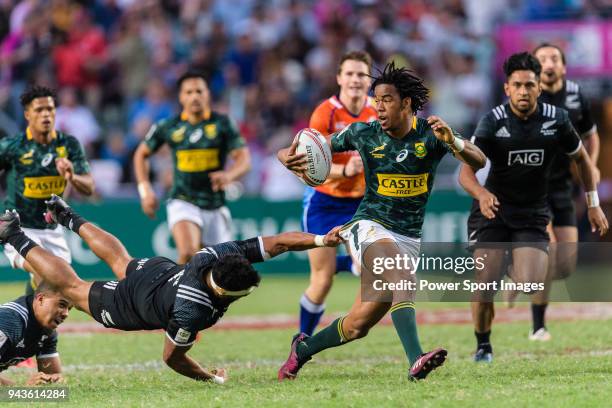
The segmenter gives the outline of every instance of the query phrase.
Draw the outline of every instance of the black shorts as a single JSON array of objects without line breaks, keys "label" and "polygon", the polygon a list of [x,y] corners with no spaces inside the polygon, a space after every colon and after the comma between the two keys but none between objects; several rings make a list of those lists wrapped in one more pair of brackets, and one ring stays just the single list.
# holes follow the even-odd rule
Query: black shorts
[{"label": "black shorts", "polygon": [[[120,281],[94,281],[89,293],[89,306],[92,317],[97,321],[105,326],[122,330],[143,330],[158,329],[164,326],[164,317],[160,310],[166,309],[163,296],[156,300],[158,289],[174,274],[183,268],[167,258],[159,257],[147,259],[132,259],[126,269],[126,277]],[[172,305],[174,299],[168,296],[167,301]]]},{"label": "black shorts", "polygon": [[546,207],[538,208],[524,208],[501,204],[495,218],[489,220],[481,213],[478,201],[474,200],[471,212],[468,221],[468,227],[469,239],[472,249],[479,247],[485,247],[487,243],[498,243],[511,242],[513,247],[535,247],[547,251],[549,240],[549,236],[546,230],[550,215]]},{"label": "black shorts", "polygon": [[577,226],[576,212],[572,195],[572,188],[570,187],[561,189],[551,190],[548,195],[548,203],[551,215],[553,226],[558,227],[566,226],[575,227]]}]

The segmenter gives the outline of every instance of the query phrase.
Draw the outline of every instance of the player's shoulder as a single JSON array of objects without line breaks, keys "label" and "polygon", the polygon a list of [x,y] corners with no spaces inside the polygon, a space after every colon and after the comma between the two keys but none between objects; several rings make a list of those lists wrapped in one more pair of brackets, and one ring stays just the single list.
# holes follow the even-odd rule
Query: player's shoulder
[{"label": "player's shoulder", "polygon": [[178,114],[170,117],[161,119],[156,122],[155,121],[154,127],[163,130],[169,129],[176,126],[182,124],[180,123],[185,122],[187,121],[183,119],[180,114]]},{"label": "player's shoulder", "polygon": [[60,144],[73,145],[79,145],[80,143],[78,139],[74,136],[70,134],[60,131],[56,131],[56,136]]},{"label": "player's shoulder", "polygon": [[0,330],[2,331],[11,338],[20,337],[23,332],[27,327],[30,316],[30,309],[27,305],[27,302],[32,296],[23,296],[19,298],[0,305]]},{"label": "player's shoulder", "polygon": [[507,103],[503,103],[492,108],[484,115],[483,119],[493,122],[503,121],[508,118],[508,112],[510,108]]},{"label": "player's shoulder", "polygon": [[25,142],[26,138],[25,132],[21,132],[16,134],[2,138],[0,140],[0,146],[4,147],[4,148],[16,146],[21,145]]},{"label": "player's shoulder", "polygon": [[336,109],[342,108],[342,105],[336,100],[334,96],[326,99],[320,102],[313,111],[311,115],[311,121],[314,119],[328,119]]},{"label": "player's shoulder", "polygon": [[549,121],[556,121],[560,122],[569,121],[569,115],[566,109],[544,102],[539,102],[539,109],[541,113],[542,117],[542,121],[546,122]]},{"label": "player's shoulder", "polygon": [[567,79],[565,81],[565,90],[567,94],[580,94],[581,90],[580,86],[577,82]]}]

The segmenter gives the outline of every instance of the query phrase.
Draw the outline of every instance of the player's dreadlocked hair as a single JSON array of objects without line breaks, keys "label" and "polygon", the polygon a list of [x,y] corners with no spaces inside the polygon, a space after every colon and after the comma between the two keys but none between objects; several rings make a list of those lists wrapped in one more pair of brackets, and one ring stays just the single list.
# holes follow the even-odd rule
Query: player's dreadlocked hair
[{"label": "player's dreadlocked hair", "polygon": [[537,77],[539,77],[542,69],[541,65],[537,59],[531,54],[527,52],[522,52],[511,55],[504,63],[502,66],[507,79],[511,76],[513,72],[525,70],[534,72]]},{"label": "player's dreadlocked hair", "polygon": [[34,99],[44,97],[52,97],[55,105],[57,105],[57,97],[56,93],[53,89],[42,86],[36,85],[31,85],[20,97],[20,102],[23,108],[26,108]]},{"label": "player's dreadlocked hair", "polygon": [[409,97],[411,98],[411,108],[414,113],[421,110],[428,101],[429,90],[424,84],[422,79],[417,76],[411,71],[404,67],[396,68],[395,63],[392,61],[386,65],[382,71],[378,70],[378,77],[372,77],[374,80],[370,89],[374,90],[377,85],[384,84],[389,84],[394,86],[402,99]]},{"label": "player's dreadlocked hair", "polygon": [[216,263],[212,269],[212,276],[215,282],[224,289],[232,291],[237,291],[247,289],[253,286],[258,286],[260,281],[260,277],[258,273],[251,264],[245,257],[238,255],[227,255],[220,258]]}]

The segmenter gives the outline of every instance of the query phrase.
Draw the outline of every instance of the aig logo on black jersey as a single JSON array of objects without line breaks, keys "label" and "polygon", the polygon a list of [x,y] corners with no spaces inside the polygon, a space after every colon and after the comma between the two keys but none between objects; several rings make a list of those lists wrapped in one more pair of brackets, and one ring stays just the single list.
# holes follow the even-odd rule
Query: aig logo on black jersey
[{"label": "aig logo on black jersey", "polygon": [[542,166],[544,159],[544,149],[535,149],[531,150],[521,150],[509,151],[508,160],[508,166],[516,165],[537,166]]}]

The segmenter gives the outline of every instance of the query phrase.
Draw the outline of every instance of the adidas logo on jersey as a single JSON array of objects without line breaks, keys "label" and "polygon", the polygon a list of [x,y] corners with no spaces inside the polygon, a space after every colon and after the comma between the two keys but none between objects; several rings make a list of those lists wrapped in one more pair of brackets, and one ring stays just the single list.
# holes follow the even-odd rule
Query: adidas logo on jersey
[{"label": "adidas logo on jersey", "polygon": [[554,125],[556,122],[556,120],[550,120],[552,121],[547,121],[542,124],[541,133],[542,134],[547,136],[551,136],[555,134],[556,134],[557,130],[556,128],[550,129],[550,127]]},{"label": "adidas logo on jersey", "polygon": [[505,126],[502,126],[495,134],[496,137],[507,138],[508,138],[511,136]]}]

